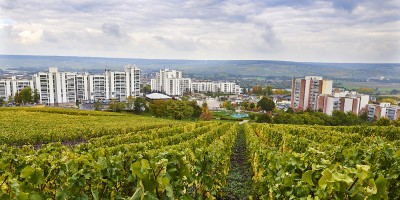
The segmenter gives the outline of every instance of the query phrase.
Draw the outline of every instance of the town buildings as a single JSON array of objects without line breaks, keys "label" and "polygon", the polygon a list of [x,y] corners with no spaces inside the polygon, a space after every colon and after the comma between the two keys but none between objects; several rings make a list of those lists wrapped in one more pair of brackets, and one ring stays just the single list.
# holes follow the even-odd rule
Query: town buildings
[{"label": "town buildings", "polygon": [[368,110],[368,117],[371,119],[378,119],[382,117],[387,117],[391,120],[400,119],[400,106],[393,106],[389,103],[382,103],[378,104],[368,104],[367,108]]},{"label": "town buildings", "polygon": [[355,92],[343,91],[332,91],[332,80],[325,80],[321,77],[315,76],[307,76],[304,78],[296,78],[292,80],[291,108],[301,110],[311,109],[312,110],[319,110],[328,115],[332,115],[333,111],[351,112],[358,115],[365,109],[368,104],[369,100],[369,95],[359,94]]},{"label": "town buildings", "polygon": [[168,95],[175,96],[181,96],[186,93],[199,92],[199,93],[210,92],[218,92],[230,94],[240,94],[241,88],[236,83],[223,81],[194,81],[189,78],[182,78],[182,72],[180,71],[168,69],[162,69],[155,75],[154,79],[151,79],[151,90],[154,91],[162,92]]},{"label": "town buildings", "polygon": [[332,80],[323,80],[322,77],[316,76],[307,76],[304,78],[294,78],[292,81],[291,107],[298,110],[304,110],[308,109],[317,110],[318,104],[318,95],[331,94],[332,92]]},{"label": "town buildings", "polygon": [[355,92],[344,91],[342,92],[335,92],[331,94],[327,94],[321,95],[318,96],[318,101],[317,110],[322,110],[322,112],[331,115],[333,111],[351,112],[357,115],[361,113],[363,109],[366,109],[366,107],[369,101],[369,95],[359,94]]},{"label": "town buildings", "polygon": [[0,79],[0,98],[7,99],[8,99],[9,96],[13,96],[18,92],[19,92],[24,88],[29,86],[29,87],[33,88],[34,85],[33,80],[27,79],[17,79],[16,76],[12,76],[12,77],[4,79]]},{"label": "town buildings", "polygon": [[48,72],[40,72],[33,75],[32,79],[17,79],[14,77],[0,80],[0,98],[6,99],[15,95],[17,91],[19,91],[28,86],[38,91],[40,98],[40,103],[50,105],[55,105],[72,103],[76,103],[76,101],[93,101],[105,99],[117,99],[124,102],[128,96],[138,97],[140,93],[140,69],[135,66],[126,66],[124,71],[112,71],[106,70],[104,74],[94,74],[92,75],[85,73],[80,74],[72,72],[64,72],[60,71],[56,68],[50,67]]}]

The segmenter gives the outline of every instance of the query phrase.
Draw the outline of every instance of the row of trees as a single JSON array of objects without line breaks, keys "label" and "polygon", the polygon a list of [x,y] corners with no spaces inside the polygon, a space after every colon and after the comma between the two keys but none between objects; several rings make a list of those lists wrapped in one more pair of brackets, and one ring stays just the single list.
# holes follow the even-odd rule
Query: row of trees
[{"label": "row of trees", "polygon": [[[145,98],[141,97],[133,98],[135,97],[129,96],[126,101],[127,102],[121,102],[117,101],[114,99],[111,100],[108,106],[108,110],[115,112],[127,111],[131,111],[140,114],[148,111],[148,108],[147,103]],[[100,100],[96,101],[93,105],[94,110],[102,110],[104,107]]]},{"label": "row of trees", "polygon": [[290,124],[309,125],[316,125],[339,126],[366,125],[385,126],[400,126],[400,119],[394,120],[390,120],[386,117],[380,118],[374,121],[368,119],[367,113],[363,113],[359,116],[351,112],[333,111],[332,115],[330,116],[321,112],[311,111],[312,110],[295,112],[290,107],[286,112],[282,111],[276,111],[268,113],[254,113],[250,114],[250,119],[254,120],[260,123]]},{"label": "row of trees", "polygon": [[0,106],[6,105],[8,103],[14,104],[18,106],[20,105],[24,105],[36,103],[39,103],[40,99],[40,96],[37,90],[38,89],[32,90],[30,86],[24,88],[20,91],[17,91],[14,96],[14,97],[11,96],[6,100],[2,98],[0,98]]},{"label": "row of trees", "polygon": [[290,92],[285,90],[279,89],[275,89],[274,91],[272,86],[267,86],[265,87],[258,85],[254,86],[248,91],[244,91],[247,89],[246,88],[242,89],[244,90],[243,93],[245,94],[256,95],[260,95],[264,96],[276,94],[277,95],[290,95]]},{"label": "row of trees", "polygon": [[311,125],[322,125],[335,126],[342,125],[346,126],[351,125],[359,125],[368,124],[368,121],[350,112],[345,113],[340,111],[334,111],[331,116],[325,114],[320,112],[306,111],[308,112],[299,111],[301,112],[293,112],[293,109],[289,109],[286,112],[282,111],[278,111],[274,113],[260,114],[251,114],[249,117],[257,122],[261,122],[281,124],[288,124]]},{"label": "row of trees", "polygon": [[239,105],[240,104],[232,104],[232,102],[227,100],[222,103],[221,107],[222,107],[228,110],[235,110],[235,108],[241,107],[241,109],[248,111],[259,111],[272,112],[275,108],[276,107],[274,102],[273,100],[269,98],[264,96],[256,104],[253,102],[246,102],[248,101],[243,102]]},{"label": "row of trees", "polygon": [[169,118],[181,120],[184,119],[193,119],[212,120],[213,116],[212,112],[209,111],[206,103],[203,103],[202,107],[198,106],[196,101],[189,101],[169,100],[155,100],[150,102],[149,109],[151,114],[157,117],[164,118]]},{"label": "row of trees", "polygon": [[[196,100],[192,101],[182,100],[183,101],[175,100],[156,100],[150,101],[149,106],[145,98],[141,97],[134,98],[130,96],[127,98],[126,102],[119,102],[115,100],[111,100],[108,106],[108,110],[116,112],[127,111],[132,111],[137,114],[140,114],[149,112],[156,117],[165,118],[170,118],[179,120],[186,119],[191,119],[212,120],[213,116],[212,112],[210,112],[208,108],[207,103],[203,103],[202,107],[198,106]],[[101,102],[97,100],[93,106],[95,110],[101,110],[104,108]]]}]

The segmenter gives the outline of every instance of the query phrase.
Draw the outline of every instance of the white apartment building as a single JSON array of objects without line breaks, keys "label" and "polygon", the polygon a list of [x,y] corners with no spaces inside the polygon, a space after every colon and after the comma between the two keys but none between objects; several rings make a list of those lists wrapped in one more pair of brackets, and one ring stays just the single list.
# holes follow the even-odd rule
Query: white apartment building
[{"label": "white apartment building", "polygon": [[[73,103],[77,101],[85,101],[90,100],[95,101],[101,99],[118,99],[121,101],[125,101],[128,96],[136,97],[140,95],[140,69],[135,66],[129,66],[131,65],[125,67],[125,71],[110,71],[106,70],[104,74],[98,74],[90,75],[86,73],[81,74],[68,72],[60,72],[55,68],[50,67],[48,72],[40,72],[34,75],[31,81],[31,87],[38,90],[40,97],[40,103],[51,105],[56,105],[60,104]],[[18,81],[15,87],[22,89],[27,82]],[[0,96],[2,93],[2,85],[8,85],[7,79],[6,81],[0,80]],[[8,91],[7,87],[4,91]]]},{"label": "white apartment building", "polygon": [[388,107],[386,111],[386,116],[391,120],[393,120],[400,119],[400,107],[398,106],[390,106],[392,107]]},{"label": "white apartment building", "polygon": [[164,69],[155,74],[155,78],[151,80],[151,91],[163,92],[168,95],[177,96],[181,96],[185,93],[198,92],[218,92],[236,94],[241,94],[241,88],[236,83],[230,82],[225,82],[219,81],[221,82],[207,81],[193,81],[189,78],[182,78],[182,72],[180,71],[168,69]]},{"label": "white apartment building", "polygon": [[242,90],[240,87],[240,86],[233,82],[224,82],[206,81],[193,81],[192,84],[191,91],[193,92],[197,92],[201,93],[206,92],[217,92],[233,94],[239,94],[243,91]]},{"label": "white apartment building", "polygon": [[391,106],[391,104],[389,103],[380,103],[379,105],[377,104],[368,104],[368,117],[372,119],[378,119],[382,117],[387,117],[391,120],[400,119],[400,106]]},{"label": "white apartment building", "polygon": [[214,84],[214,82],[208,81],[205,81],[201,82],[193,82],[192,85],[192,91],[197,93],[198,92],[213,92],[217,92],[217,85]]},{"label": "white apartment building", "polygon": [[182,72],[180,71],[168,69],[161,69],[156,75],[154,79],[151,79],[151,90],[155,91],[166,92],[167,90],[169,91],[173,91],[174,88],[177,88],[170,84],[176,84],[176,81],[171,81],[171,79],[178,79],[182,78]]},{"label": "white apartment building", "polygon": [[83,99],[86,100],[93,100],[95,101],[101,99],[110,99],[109,90],[108,84],[109,85],[108,79],[107,79],[105,74],[96,74],[94,75],[89,75],[89,88],[88,86],[89,91],[89,95],[88,99]]},{"label": "white apartment building", "polygon": [[76,88],[76,98],[81,102],[89,99],[89,74],[85,73],[83,74],[76,74],[75,78]]},{"label": "white apartment building", "polygon": [[368,104],[369,100],[369,95],[358,94],[355,92],[351,92],[346,91],[342,92],[336,92],[330,95],[327,94],[318,96],[318,102],[317,109],[321,109],[325,114],[332,115],[332,112],[336,110],[339,111],[345,112],[349,112],[349,111],[357,115],[360,114],[361,110],[365,108]]},{"label": "white apartment building", "polygon": [[12,77],[4,79],[0,79],[0,98],[2,98],[6,100],[9,96],[14,97],[14,95],[18,92],[19,92],[24,88],[30,86],[33,90],[34,86],[33,81],[28,79],[17,79],[17,77],[16,76],[12,76]]},{"label": "white apartment building", "polygon": [[191,91],[191,79],[189,78],[183,78],[182,76],[182,72],[180,71],[169,69],[161,69],[156,75],[154,79],[151,79],[151,90],[154,91],[163,92],[167,94],[167,95],[176,96],[180,96],[184,94],[185,93],[190,93]]}]

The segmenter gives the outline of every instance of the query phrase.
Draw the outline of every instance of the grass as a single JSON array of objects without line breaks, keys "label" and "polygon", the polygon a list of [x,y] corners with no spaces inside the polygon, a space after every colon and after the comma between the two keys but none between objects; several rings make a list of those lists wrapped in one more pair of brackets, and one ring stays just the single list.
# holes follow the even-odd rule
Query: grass
[{"label": "grass", "polygon": [[226,194],[225,200],[229,200],[244,199],[248,199],[251,194],[252,182],[252,174],[250,165],[247,161],[246,156],[246,146],[245,139],[243,131],[243,126],[241,126],[234,146],[233,152],[231,156],[230,163],[230,169],[229,173],[227,177],[227,186],[223,189]]},{"label": "grass", "polygon": [[[222,110],[224,111],[213,111],[213,117],[214,119],[231,120],[235,120],[235,121],[239,119],[237,118],[232,117],[232,114],[236,113],[233,111],[228,111]],[[241,118],[244,119],[250,119],[248,118]]]},{"label": "grass", "polygon": [[348,90],[355,90],[359,88],[366,88],[364,87],[370,88],[374,88],[372,89],[378,88],[378,91],[382,92],[387,93],[394,89],[399,89],[400,87],[400,83],[388,83],[370,82],[351,82],[343,81],[345,82],[340,82],[342,87],[346,88]]}]

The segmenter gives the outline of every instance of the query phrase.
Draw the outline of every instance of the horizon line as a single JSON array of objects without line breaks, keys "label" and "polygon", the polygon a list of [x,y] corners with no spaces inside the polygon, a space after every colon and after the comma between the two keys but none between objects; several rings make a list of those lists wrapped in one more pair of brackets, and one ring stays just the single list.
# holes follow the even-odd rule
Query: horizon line
[{"label": "horizon line", "polygon": [[164,60],[191,61],[270,61],[281,62],[302,63],[314,63],[335,64],[400,64],[400,63],[388,62],[370,62],[372,63],[364,62],[366,63],[360,62],[330,62],[308,61],[302,61],[280,60],[272,60],[268,59],[264,60],[260,59],[220,59],[222,60],[216,59],[186,59],[178,58],[180,59],[174,58],[144,58],[122,57],[111,57],[91,56],[87,56],[65,55],[40,55],[18,54],[0,54],[0,56],[21,56],[52,57],[67,57],[88,58],[96,58],[117,59],[127,59],[148,60]]}]

